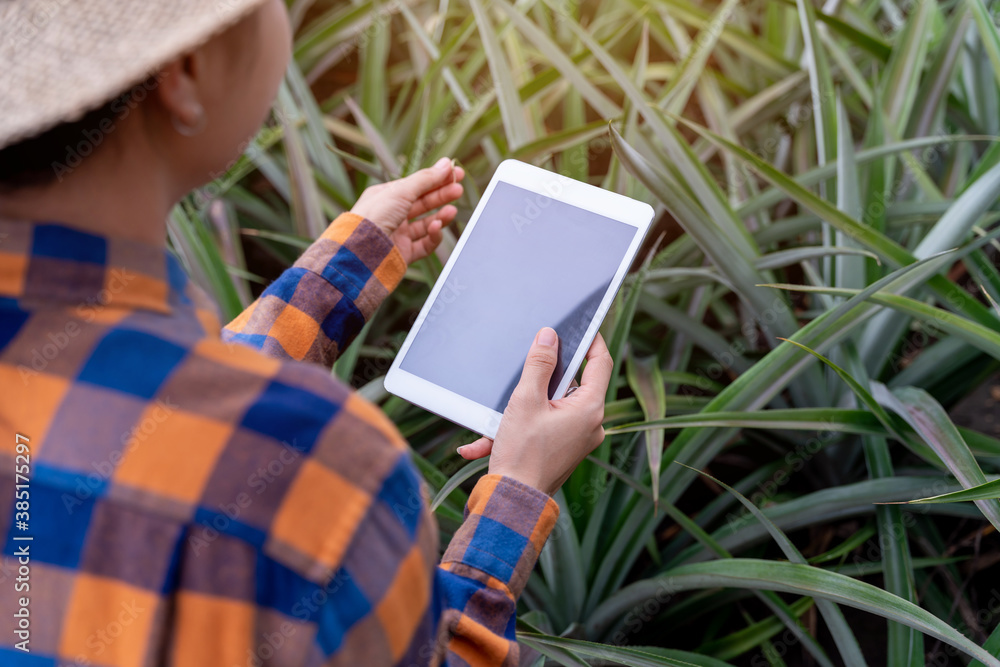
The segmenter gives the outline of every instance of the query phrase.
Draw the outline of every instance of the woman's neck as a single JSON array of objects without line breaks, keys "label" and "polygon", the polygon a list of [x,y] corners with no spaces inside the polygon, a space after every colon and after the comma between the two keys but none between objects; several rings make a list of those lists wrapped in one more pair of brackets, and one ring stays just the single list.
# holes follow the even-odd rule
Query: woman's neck
[{"label": "woman's neck", "polygon": [[[67,160],[75,165],[52,165],[58,180],[42,186],[24,188],[0,194],[0,218],[15,220],[56,222],[84,231],[104,236],[127,239],[163,246],[166,241],[166,219],[178,198],[167,171],[140,133],[124,124],[87,158]],[[129,141],[130,150],[119,149]]]}]

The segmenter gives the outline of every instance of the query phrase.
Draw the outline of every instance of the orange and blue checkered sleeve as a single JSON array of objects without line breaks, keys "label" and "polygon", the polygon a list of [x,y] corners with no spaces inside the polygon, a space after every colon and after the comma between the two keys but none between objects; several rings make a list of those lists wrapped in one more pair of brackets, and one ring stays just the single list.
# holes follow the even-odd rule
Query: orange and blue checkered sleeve
[{"label": "orange and blue checkered sleeve", "polygon": [[372,222],[355,214],[345,213],[335,219],[316,242],[312,244],[296,263],[267,288],[262,295],[222,331],[222,339],[247,344],[272,357],[307,361],[330,367],[341,353],[351,342],[388,294],[399,284],[407,266],[401,254],[387,235]]},{"label": "orange and blue checkered sleeve", "polygon": [[519,648],[514,634],[516,605],[542,549],[558,518],[559,510],[557,503],[545,493],[504,476],[487,475],[480,479],[470,496],[466,509],[464,522],[452,539],[439,565],[436,589],[442,611],[441,621],[447,642],[447,664],[477,667],[497,667],[519,664]]},{"label": "orange and blue checkered sleeve", "polygon": [[[295,432],[282,434],[302,453],[289,464],[297,467],[269,524],[263,544],[264,555],[297,573],[295,577],[279,576],[260,595],[258,606],[287,611],[284,616],[309,623],[310,631],[291,633],[285,649],[290,656],[311,640],[314,660],[306,665],[403,665],[496,666],[517,664],[518,648],[514,636],[515,605],[558,515],[558,505],[545,494],[506,477],[488,475],[479,481],[469,499],[465,519],[440,562],[437,525],[427,503],[427,491],[411,458],[409,446],[389,419],[375,406],[340,385],[324,401],[283,390],[273,397],[294,414]],[[316,383],[319,368],[301,365],[284,369],[288,380],[298,379],[295,385]],[[279,428],[272,418],[260,422],[260,428]]]}]

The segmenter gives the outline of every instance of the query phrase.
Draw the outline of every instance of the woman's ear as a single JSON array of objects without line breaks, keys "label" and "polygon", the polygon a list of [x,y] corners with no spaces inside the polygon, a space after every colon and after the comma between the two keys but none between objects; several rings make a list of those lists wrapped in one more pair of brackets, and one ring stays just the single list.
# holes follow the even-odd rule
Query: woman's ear
[{"label": "woman's ear", "polygon": [[201,96],[200,77],[203,73],[202,56],[196,52],[179,57],[163,66],[157,91],[159,100],[164,110],[170,117],[179,132],[186,134],[185,129],[192,130],[192,135],[199,128],[203,128],[206,122],[205,104]]}]

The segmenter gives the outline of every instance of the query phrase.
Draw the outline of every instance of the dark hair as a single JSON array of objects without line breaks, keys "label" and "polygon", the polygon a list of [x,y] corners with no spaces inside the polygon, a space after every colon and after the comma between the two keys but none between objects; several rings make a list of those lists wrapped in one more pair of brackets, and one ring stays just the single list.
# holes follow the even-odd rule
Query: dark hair
[{"label": "dark hair", "polygon": [[89,112],[78,120],[61,124],[38,135],[0,149],[0,192],[10,191],[25,187],[47,185],[61,179],[96,150],[114,130],[117,122],[127,116],[130,110],[143,100],[158,81],[155,76],[139,84],[100,107]]},{"label": "dark hair", "polygon": [[[87,113],[79,120],[61,124],[41,134],[0,149],[0,193],[7,192],[26,187],[48,185],[61,180],[97,149],[114,130],[117,122],[123,120],[160,82],[165,74],[157,71],[143,81],[98,108]],[[243,62],[252,62],[257,50],[247,47],[251,40],[246,36],[236,47],[241,54],[249,51],[249,57],[243,58]],[[259,24],[259,12],[254,12],[247,19]]]}]

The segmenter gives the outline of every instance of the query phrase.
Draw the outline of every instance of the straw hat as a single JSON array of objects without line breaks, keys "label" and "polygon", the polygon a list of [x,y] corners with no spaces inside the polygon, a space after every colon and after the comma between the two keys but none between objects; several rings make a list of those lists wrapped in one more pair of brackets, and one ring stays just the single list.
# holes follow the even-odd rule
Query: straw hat
[{"label": "straw hat", "polygon": [[210,37],[237,22],[265,0],[0,0],[0,149],[39,134],[63,122],[74,121],[146,79],[169,60],[208,41]]}]

